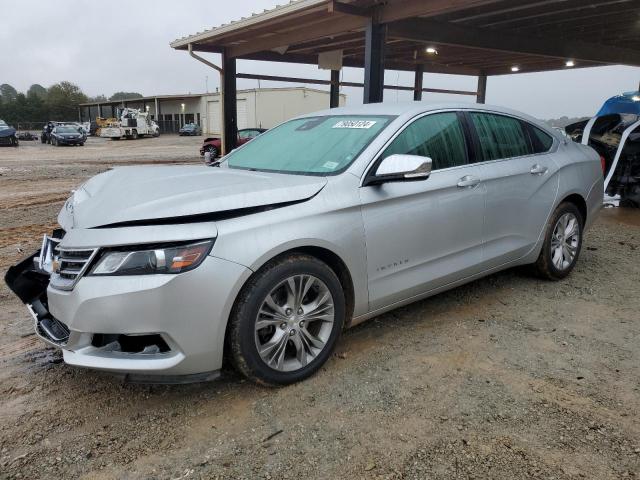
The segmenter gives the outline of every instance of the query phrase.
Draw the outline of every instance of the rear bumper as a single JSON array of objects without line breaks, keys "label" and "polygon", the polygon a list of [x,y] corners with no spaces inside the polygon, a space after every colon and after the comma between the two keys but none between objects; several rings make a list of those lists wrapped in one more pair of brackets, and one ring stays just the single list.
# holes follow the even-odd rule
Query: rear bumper
[{"label": "rear bumper", "polygon": [[[48,286],[48,276],[34,264],[37,252],[26,260],[11,268],[5,277],[7,284],[27,306],[33,319],[36,334],[49,344],[62,349],[64,361],[68,364],[122,374],[131,380],[170,383],[210,379],[216,376],[222,365],[226,325],[235,297],[251,272],[246,267],[214,257],[208,257],[197,269],[177,275],[117,276],[113,277],[83,277],[72,291],[62,291]],[[140,346],[133,349],[127,347],[137,342]]]}]

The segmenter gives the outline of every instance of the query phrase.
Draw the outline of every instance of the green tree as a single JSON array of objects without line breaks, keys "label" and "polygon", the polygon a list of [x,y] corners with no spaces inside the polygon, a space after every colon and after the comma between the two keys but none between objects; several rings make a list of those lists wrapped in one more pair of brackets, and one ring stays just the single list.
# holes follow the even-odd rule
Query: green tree
[{"label": "green tree", "polygon": [[102,94],[100,94],[94,97],[89,97],[88,100],[90,102],[106,102],[108,101],[106,96]]},{"label": "green tree", "polygon": [[27,92],[27,97],[30,98],[38,98],[43,100],[47,97],[47,92],[46,88],[39,84],[34,84],[32,85],[31,85]]},{"label": "green tree", "polygon": [[8,84],[1,84],[0,87],[0,98],[1,96],[3,102],[5,102],[15,100],[18,94],[17,90],[12,86]]},{"label": "green tree", "polygon": [[79,104],[87,101],[87,97],[77,85],[67,81],[64,81],[53,85],[48,89],[47,94],[46,104],[48,108],[51,119],[63,121],[68,121],[77,118],[77,109]]},{"label": "green tree", "polygon": [[109,98],[110,101],[126,100],[131,99],[142,98],[143,96],[142,94],[135,92],[117,92],[112,95]]}]

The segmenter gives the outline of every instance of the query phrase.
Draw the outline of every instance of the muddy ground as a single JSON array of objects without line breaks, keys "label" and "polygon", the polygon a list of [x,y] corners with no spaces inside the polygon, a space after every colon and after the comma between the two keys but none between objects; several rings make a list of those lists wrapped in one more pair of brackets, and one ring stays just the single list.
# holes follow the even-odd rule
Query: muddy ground
[{"label": "muddy ground", "polygon": [[[631,210],[607,209],[586,238],[580,262],[570,278],[556,284],[535,279],[522,270],[509,270],[379,317],[344,334],[336,353],[319,374],[304,383],[281,389],[264,389],[248,383],[229,371],[217,382],[184,386],[125,385],[111,376],[65,366],[59,354],[34,338],[25,308],[0,286],[0,478],[274,478],[509,479],[640,478],[640,214]],[[85,147],[51,147],[34,144],[0,150],[0,271],[37,247],[42,233],[55,225],[55,215],[71,189],[86,178],[119,163],[197,162],[199,138],[164,137],[117,143],[91,139]]]}]

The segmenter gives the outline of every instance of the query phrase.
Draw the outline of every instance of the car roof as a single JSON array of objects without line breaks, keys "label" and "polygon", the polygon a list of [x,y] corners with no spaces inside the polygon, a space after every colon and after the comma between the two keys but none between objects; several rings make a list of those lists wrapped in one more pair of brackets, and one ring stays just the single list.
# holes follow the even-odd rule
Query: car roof
[{"label": "car roof", "polygon": [[485,111],[504,114],[520,118],[534,124],[542,129],[555,136],[557,133],[547,125],[539,120],[527,114],[501,106],[480,104],[469,102],[435,102],[413,101],[414,102],[375,103],[341,107],[323,110],[307,114],[302,115],[296,118],[303,118],[327,115],[387,115],[399,117],[400,120],[406,121],[420,114],[441,110],[466,110]]}]

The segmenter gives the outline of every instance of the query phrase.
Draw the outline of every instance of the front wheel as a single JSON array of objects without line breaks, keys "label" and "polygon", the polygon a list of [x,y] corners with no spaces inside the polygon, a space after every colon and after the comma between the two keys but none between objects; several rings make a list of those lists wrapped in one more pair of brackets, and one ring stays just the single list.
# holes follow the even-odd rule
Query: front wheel
[{"label": "front wheel", "polygon": [[584,220],[581,213],[575,204],[568,202],[564,202],[558,206],[548,222],[543,247],[534,266],[536,273],[541,277],[552,280],[559,280],[565,278],[574,268],[578,260],[582,245]]},{"label": "front wheel", "polygon": [[211,145],[210,145],[206,147],[204,151],[206,152],[206,151],[210,152],[210,155],[212,160],[216,158],[218,155],[218,151],[216,147]]},{"label": "front wheel", "polygon": [[345,302],[343,289],[337,276],[327,265],[315,258],[304,254],[293,254],[272,260],[254,275],[240,293],[232,312],[227,337],[227,344],[234,366],[250,380],[265,385],[286,385],[305,379],[317,371],[329,358],[341,333],[345,319]]}]

